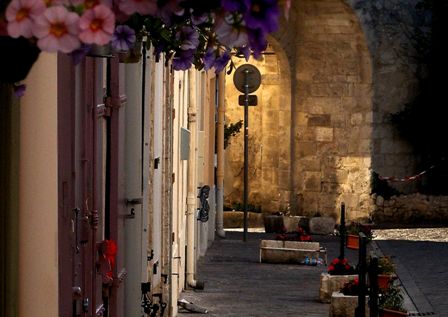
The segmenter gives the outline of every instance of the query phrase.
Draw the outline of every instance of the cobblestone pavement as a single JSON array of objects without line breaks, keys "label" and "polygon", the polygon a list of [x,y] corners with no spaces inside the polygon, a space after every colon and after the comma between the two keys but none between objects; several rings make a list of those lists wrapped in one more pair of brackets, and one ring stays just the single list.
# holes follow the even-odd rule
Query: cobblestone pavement
[{"label": "cobblestone pavement", "polygon": [[422,228],[418,229],[401,229],[379,230],[375,230],[375,242],[385,254],[390,255],[397,267],[397,272],[401,281],[409,296],[414,303],[420,315],[426,315],[433,313],[444,317],[448,317],[448,228]]}]

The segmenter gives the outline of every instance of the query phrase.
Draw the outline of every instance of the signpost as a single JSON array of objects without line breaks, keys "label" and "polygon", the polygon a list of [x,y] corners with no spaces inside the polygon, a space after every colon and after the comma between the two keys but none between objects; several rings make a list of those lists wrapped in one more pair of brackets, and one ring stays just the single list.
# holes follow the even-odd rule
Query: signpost
[{"label": "signpost", "polygon": [[248,105],[257,105],[257,100],[256,96],[248,95],[257,90],[261,83],[261,75],[258,69],[254,66],[250,64],[243,64],[236,69],[233,79],[235,87],[245,95],[239,96],[239,102],[243,101],[244,111],[244,194],[243,198],[244,212],[244,226],[243,241],[247,241],[248,219],[247,220],[248,204],[248,182],[249,184],[248,175]]}]

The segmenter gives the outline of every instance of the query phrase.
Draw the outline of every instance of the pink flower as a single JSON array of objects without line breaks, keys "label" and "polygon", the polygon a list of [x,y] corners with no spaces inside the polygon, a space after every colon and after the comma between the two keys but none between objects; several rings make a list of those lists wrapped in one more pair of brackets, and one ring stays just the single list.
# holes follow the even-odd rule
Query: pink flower
[{"label": "pink flower", "polygon": [[6,18],[8,22],[7,29],[8,32],[11,37],[16,38],[22,36],[26,38],[29,38],[33,36],[34,21],[38,17],[43,14],[46,8],[44,2],[41,0],[12,0],[6,10]]},{"label": "pink flower", "polygon": [[138,13],[142,15],[155,15],[155,14],[157,10],[157,0],[120,0],[119,5],[119,9],[124,13],[128,15],[132,15],[134,13]]},{"label": "pink flower", "polygon": [[71,52],[80,46],[80,42],[78,38],[79,30],[78,24],[79,22],[79,17],[76,13],[70,12],[63,6],[56,6],[47,8],[43,15],[40,16],[36,21],[36,27],[34,30],[34,35],[39,39],[37,44],[40,49],[51,52],[61,51],[62,52],[67,53]]},{"label": "pink flower", "polygon": [[85,9],[90,9],[100,4],[104,4],[110,7],[112,6],[112,0],[70,0],[71,4],[76,5],[83,5]]},{"label": "pink flower", "polygon": [[43,0],[45,3],[47,7],[58,5],[68,5],[70,4],[68,0]]},{"label": "pink flower", "polygon": [[94,44],[103,45],[108,43],[111,39],[115,26],[115,16],[110,8],[102,4],[100,4],[88,10],[81,16],[80,20],[80,24],[81,32],[79,36],[80,40],[85,43],[90,44]]}]

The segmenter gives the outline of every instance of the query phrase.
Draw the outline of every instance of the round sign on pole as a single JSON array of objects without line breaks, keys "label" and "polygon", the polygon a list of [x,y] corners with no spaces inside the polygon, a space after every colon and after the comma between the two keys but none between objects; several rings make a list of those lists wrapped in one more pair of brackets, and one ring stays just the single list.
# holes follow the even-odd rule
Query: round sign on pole
[{"label": "round sign on pole", "polygon": [[251,93],[257,90],[261,83],[261,75],[259,70],[254,65],[248,64],[243,64],[237,68],[234,74],[233,79],[235,87],[242,93],[246,93],[245,88],[245,77],[247,76],[248,89],[247,93]]}]

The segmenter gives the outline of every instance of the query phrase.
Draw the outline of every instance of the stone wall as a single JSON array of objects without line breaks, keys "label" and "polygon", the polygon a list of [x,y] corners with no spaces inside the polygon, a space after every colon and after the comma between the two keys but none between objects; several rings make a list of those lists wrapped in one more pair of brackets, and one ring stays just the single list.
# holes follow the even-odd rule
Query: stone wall
[{"label": "stone wall", "polygon": [[377,223],[395,223],[418,224],[425,222],[438,222],[441,224],[446,222],[448,218],[448,196],[430,196],[418,194],[408,195],[394,196],[387,200],[378,195],[372,195],[375,205],[373,213],[373,220]]},{"label": "stone wall", "polygon": [[[418,157],[392,124],[390,120],[390,115],[403,110],[404,106],[413,99],[418,91],[418,79],[425,71],[425,65],[421,65],[413,41],[416,32],[423,34],[427,33],[431,22],[430,12],[416,9],[416,4],[421,0],[345,0],[356,14],[364,32],[372,58],[373,70],[373,108],[372,143],[373,147],[372,164],[372,169],[383,176],[392,176],[401,177],[417,174],[416,165]],[[415,182],[397,184],[396,182],[393,186],[403,192],[408,193],[415,191],[416,187]]]},{"label": "stone wall", "polygon": [[[419,73],[425,68],[414,59],[415,53],[411,38],[416,30],[425,31],[428,20],[424,13],[415,11],[416,0],[292,0],[291,19],[282,21],[281,31],[275,35],[272,42],[277,58],[276,64],[269,63],[269,67],[278,66],[281,81],[287,74],[284,69],[290,70],[290,77],[281,86],[281,90],[262,89],[264,101],[271,93],[278,93],[282,101],[280,105],[290,109],[290,121],[280,120],[274,106],[268,117],[278,123],[278,130],[290,131],[290,141],[286,140],[288,133],[279,138],[270,132],[270,136],[257,139],[263,152],[278,148],[281,155],[272,159],[283,162],[263,175],[254,171],[253,176],[259,181],[251,184],[251,197],[262,204],[264,211],[272,211],[284,204],[291,203],[293,214],[312,216],[317,212],[337,218],[340,203],[345,202],[350,218],[366,217],[376,210],[372,201],[370,179],[372,170],[383,176],[401,177],[416,174],[416,155],[391,124],[390,115],[399,111],[415,96]],[[226,177],[226,192],[238,193],[231,200],[242,196],[241,170],[237,171],[237,151],[233,154],[233,175]],[[395,186],[406,194],[416,190],[413,183]],[[266,127],[261,123],[255,129],[262,130]],[[233,106],[227,103],[228,114]],[[289,171],[284,165],[289,163]]]},{"label": "stone wall", "polygon": [[[291,110],[290,106],[289,73],[286,67],[281,68],[277,55],[271,50],[271,54],[264,55],[263,60],[258,61],[251,59],[249,62],[257,67],[262,75],[262,86],[254,93],[258,97],[258,106],[249,106],[249,203],[253,205],[261,205],[264,211],[277,211],[287,206],[291,195],[290,148]],[[230,139],[230,143],[225,152],[225,204],[230,204],[234,202],[242,202],[243,192],[244,144],[244,131],[243,127],[238,135]],[[233,72],[226,80],[226,123],[234,123],[244,118],[244,107],[238,105],[238,96],[242,94],[233,85]],[[244,59],[235,60],[237,67],[246,63]]]}]

